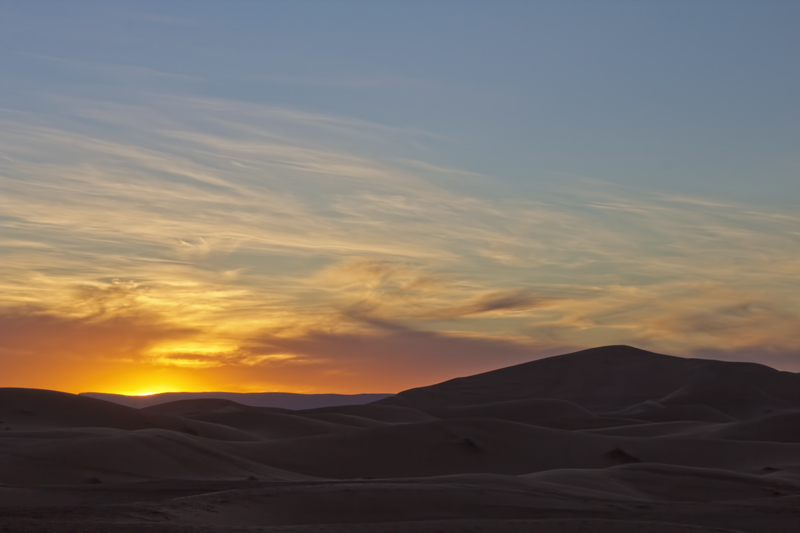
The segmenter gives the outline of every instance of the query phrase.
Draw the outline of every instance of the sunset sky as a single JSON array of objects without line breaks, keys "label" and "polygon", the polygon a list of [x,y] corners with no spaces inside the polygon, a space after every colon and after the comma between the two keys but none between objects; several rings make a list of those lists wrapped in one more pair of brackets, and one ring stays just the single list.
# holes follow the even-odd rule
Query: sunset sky
[{"label": "sunset sky", "polygon": [[800,2],[760,1],[252,1],[0,1],[0,386],[125,393],[185,391],[388,393],[596,345],[623,344],[674,355],[753,361],[800,373]]}]

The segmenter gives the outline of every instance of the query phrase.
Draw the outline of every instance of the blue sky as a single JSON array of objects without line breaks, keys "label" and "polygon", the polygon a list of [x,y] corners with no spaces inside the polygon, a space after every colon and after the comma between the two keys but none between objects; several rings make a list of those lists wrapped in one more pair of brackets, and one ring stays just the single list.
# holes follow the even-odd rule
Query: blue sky
[{"label": "blue sky", "polygon": [[[0,42],[4,256],[4,328],[17,334],[0,358],[13,385],[37,386],[35,369],[50,360],[106,368],[87,380],[42,380],[50,388],[121,391],[200,388],[384,392],[597,344],[622,343],[683,355],[713,354],[800,369],[797,323],[800,262],[800,140],[799,5],[795,2],[678,1],[540,2],[219,2],[166,2],[1,2]],[[59,332],[75,349],[43,343],[41,328]],[[133,363],[148,370],[126,385]],[[119,347],[113,336],[139,340]]]}]

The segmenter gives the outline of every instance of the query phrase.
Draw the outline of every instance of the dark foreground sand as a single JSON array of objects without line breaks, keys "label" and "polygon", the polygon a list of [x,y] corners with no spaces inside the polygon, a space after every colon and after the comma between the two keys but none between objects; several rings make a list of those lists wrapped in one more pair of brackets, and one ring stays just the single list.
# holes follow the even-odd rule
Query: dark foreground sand
[{"label": "dark foreground sand", "polygon": [[800,532],[800,376],[757,365],[682,359],[616,346],[569,354],[410,391],[370,404],[295,411],[246,406],[227,400],[189,400],[137,409],[86,397],[29,389],[0,389],[0,532],[412,532],[651,533],[704,532]]}]

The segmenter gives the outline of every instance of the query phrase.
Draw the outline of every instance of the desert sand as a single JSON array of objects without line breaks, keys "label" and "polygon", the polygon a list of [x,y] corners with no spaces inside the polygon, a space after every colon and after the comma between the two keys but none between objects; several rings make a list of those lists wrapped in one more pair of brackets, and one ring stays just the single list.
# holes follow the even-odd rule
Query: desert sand
[{"label": "desert sand", "polygon": [[553,357],[407,391],[372,403],[297,410],[241,404],[227,398],[193,398],[136,408],[91,397],[34,389],[0,388],[0,532],[390,532],[671,533],[730,532],[779,533],[800,531],[800,376],[756,364],[679,358],[621,346],[609,346]]}]

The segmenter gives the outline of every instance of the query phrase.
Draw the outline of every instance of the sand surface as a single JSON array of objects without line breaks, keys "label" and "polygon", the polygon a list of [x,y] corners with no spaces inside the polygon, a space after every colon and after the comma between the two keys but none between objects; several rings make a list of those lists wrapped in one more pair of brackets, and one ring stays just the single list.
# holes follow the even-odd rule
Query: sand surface
[{"label": "sand surface", "polygon": [[245,405],[224,398],[183,400],[137,409],[90,397],[30,389],[0,389],[0,532],[405,532],[522,532],[541,533],[712,532],[795,533],[800,523],[800,376],[755,364],[682,359],[614,345],[560,356],[404,392],[371,404],[296,410]]}]

